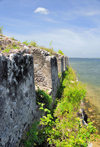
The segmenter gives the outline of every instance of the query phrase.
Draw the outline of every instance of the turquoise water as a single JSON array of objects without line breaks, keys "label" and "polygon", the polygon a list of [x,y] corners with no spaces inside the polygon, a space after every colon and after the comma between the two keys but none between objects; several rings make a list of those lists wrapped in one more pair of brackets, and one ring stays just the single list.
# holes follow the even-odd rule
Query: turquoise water
[{"label": "turquoise water", "polygon": [[76,72],[79,80],[85,83],[86,83],[88,92],[90,97],[90,101],[97,107],[99,114],[100,112],[100,59],[91,59],[75,58],[70,58],[69,60],[70,64],[72,67]]},{"label": "turquoise water", "polygon": [[84,82],[86,84],[87,92],[87,96],[86,96],[89,101],[94,105],[96,114],[95,120],[94,118],[97,127],[99,131],[100,134],[100,59],[90,59],[74,58],[70,58],[69,60],[70,64],[74,70],[75,70],[77,74],[78,80]]},{"label": "turquoise water", "polygon": [[80,80],[86,83],[96,86],[100,87],[100,59],[90,59],[74,58],[70,58],[70,63],[73,68],[77,71],[77,73],[79,80]]}]

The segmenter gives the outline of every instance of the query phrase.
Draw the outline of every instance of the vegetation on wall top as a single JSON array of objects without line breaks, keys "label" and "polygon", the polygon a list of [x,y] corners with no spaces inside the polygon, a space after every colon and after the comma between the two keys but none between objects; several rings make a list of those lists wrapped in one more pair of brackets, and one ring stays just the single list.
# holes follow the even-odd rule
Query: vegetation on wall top
[{"label": "vegetation on wall top", "polygon": [[[78,119],[77,113],[80,107],[80,103],[81,101],[85,96],[86,91],[84,87],[81,83],[76,81],[76,79],[75,72],[70,68],[69,70],[64,73],[61,86],[58,92],[58,97],[56,102],[55,109],[51,110],[46,107],[47,106],[41,103],[40,105],[40,109],[45,112],[44,113],[43,117],[39,120],[41,121],[37,123],[37,129],[33,127],[29,130],[27,137],[24,142],[25,147],[38,146],[43,146],[48,145],[52,147],[52,146],[59,147],[87,147],[89,142],[90,142],[96,138],[97,137],[96,133],[96,129],[90,121],[88,119],[88,125],[86,126],[82,125],[81,119],[79,117]],[[36,124],[33,124],[33,126],[36,125]]]},{"label": "vegetation on wall top", "polygon": [[62,55],[64,55],[64,53],[60,50],[58,50],[58,53]]},{"label": "vegetation on wall top", "polygon": [[3,32],[3,27],[1,25],[0,30],[0,34],[4,33]]}]

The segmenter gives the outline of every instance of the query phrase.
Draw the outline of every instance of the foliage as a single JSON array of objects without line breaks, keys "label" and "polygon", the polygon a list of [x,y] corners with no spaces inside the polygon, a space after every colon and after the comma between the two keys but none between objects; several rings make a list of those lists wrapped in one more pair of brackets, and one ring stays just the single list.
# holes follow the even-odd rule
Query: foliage
[{"label": "foliage", "polygon": [[10,39],[15,41],[16,39],[14,37],[10,37]]},{"label": "foliage", "polygon": [[11,49],[9,48],[4,49],[2,52],[5,53],[9,53]]},{"label": "foliage", "polygon": [[2,29],[3,31],[3,27],[1,25],[0,30],[0,34],[4,33],[3,32]]},{"label": "foliage", "polygon": [[[45,126],[44,128],[45,135],[47,136],[47,140],[49,143],[49,144],[60,147],[60,146],[73,147],[78,147],[82,146],[83,147],[87,147],[88,143],[91,139],[91,135],[93,140],[95,138],[94,136],[96,135],[93,135],[96,131],[95,127],[93,127],[92,123],[88,123],[88,126],[82,126],[80,119],[76,116],[77,112],[79,108],[80,102],[85,96],[86,91],[85,91],[84,87],[81,83],[77,83],[75,75],[75,73],[70,67],[69,71],[66,71],[62,83],[61,89],[62,95],[62,99],[60,100],[58,100],[57,106],[54,112],[53,116],[49,113],[41,119],[41,124]],[[73,82],[70,81],[74,80],[73,81]]]},{"label": "foliage", "polygon": [[33,41],[29,42],[27,40],[21,43],[25,44],[26,46],[30,45],[36,47],[37,47],[37,43]]},{"label": "foliage", "polygon": [[39,122],[37,121],[35,122],[34,122],[29,130],[26,134],[26,137],[24,141],[23,139],[23,143],[25,147],[32,147],[37,145],[38,146],[44,142],[44,138],[45,138],[41,129],[37,128],[39,127]]},{"label": "foliage", "polygon": [[20,49],[19,45],[18,47],[14,42],[11,46],[11,48],[16,49]]},{"label": "foliage", "polygon": [[37,104],[40,103],[41,103],[45,104],[46,108],[50,109],[51,107],[52,101],[52,97],[42,90],[38,89],[36,92],[36,100]]},{"label": "foliage", "polygon": [[62,74],[60,73],[58,73],[58,78],[61,78],[62,76]]},{"label": "foliage", "polygon": [[15,45],[11,47],[14,49],[20,49],[20,47]]},{"label": "foliage", "polygon": [[30,45],[34,47],[37,47],[37,43],[33,41],[29,42],[29,46]]},{"label": "foliage", "polygon": [[24,45],[28,46],[29,44],[29,42],[27,40],[21,43],[25,44]]},{"label": "foliage", "polygon": [[55,54],[55,50],[54,52],[53,48],[48,48],[41,46],[39,46],[39,48],[44,50],[50,53],[50,55],[51,55]]},{"label": "foliage", "polygon": [[62,55],[64,55],[64,53],[60,50],[58,50],[58,53]]},{"label": "foliage", "polygon": [[43,146],[43,143],[49,143],[49,146],[64,147],[87,147],[89,142],[92,140],[94,140],[96,136],[95,131],[96,133],[96,129],[91,122],[88,121],[88,125],[87,126],[83,126],[81,121],[80,118],[77,117],[77,112],[78,112],[81,100],[85,97],[85,93],[86,93],[84,86],[80,83],[76,81],[76,78],[75,73],[70,67],[63,75],[60,88],[58,94],[57,93],[58,98],[56,107],[53,114],[49,108],[48,105],[49,103],[47,94],[45,95],[46,94],[42,91],[38,90],[38,99],[40,107],[41,110],[44,111],[42,118],[41,117],[40,122],[38,125],[38,131],[37,129],[35,130],[36,127],[33,129],[29,136],[32,138],[28,139],[27,146],[25,147],[30,147],[35,145],[39,146],[39,145]]}]

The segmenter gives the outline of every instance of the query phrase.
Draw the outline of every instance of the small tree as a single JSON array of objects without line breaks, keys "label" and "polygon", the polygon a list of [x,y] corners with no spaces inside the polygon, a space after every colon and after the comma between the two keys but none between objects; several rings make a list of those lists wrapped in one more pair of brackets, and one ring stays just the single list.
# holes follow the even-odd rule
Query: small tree
[{"label": "small tree", "polygon": [[2,29],[3,29],[2,25],[0,28],[0,34],[4,33],[3,32]]}]

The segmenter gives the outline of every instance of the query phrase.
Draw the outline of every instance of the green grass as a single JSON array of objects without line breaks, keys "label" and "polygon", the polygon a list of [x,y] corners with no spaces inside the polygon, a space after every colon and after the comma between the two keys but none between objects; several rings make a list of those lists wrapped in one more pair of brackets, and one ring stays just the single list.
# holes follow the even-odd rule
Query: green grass
[{"label": "green grass", "polygon": [[53,49],[54,48],[48,48],[41,46],[39,46],[39,48],[44,50],[50,53],[50,55],[52,55],[56,53]]},{"label": "green grass", "polygon": [[3,27],[1,25],[0,30],[0,34],[4,33],[3,32]]},{"label": "green grass", "polygon": [[24,45],[28,46],[29,44],[29,42],[27,40],[21,43],[25,44]]},{"label": "green grass", "polygon": [[29,46],[30,45],[34,47],[37,47],[37,43],[33,41],[29,42]]},{"label": "green grass", "polygon": [[64,53],[60,50],[58,50],[58,54],[64,55]]},{"label": "green grass", "polygon": [[[61,85],[57,94],[55,109],[51,110],[48,107],[49,101],[47,100],[48,98],[47,94],[44,94],[46,93],[42,91],[38,91],[39,96],[38,99],[40,107],[40,110],[44,112],[42,117],[39,122],[37,128],[33,127],[29,130],[33,132],[29,134],[29,135],[28,139],[25,140],[26,146],[26,147],[39,146],[39,145],[43,146],[45,141],[45,144],[49,143],[49,146],[62,147],[87,147],[88,143],[96,138],[96,129],[91,122],[88,121],[88,126],[82,126],[81,120],[77,117],[77,113],[80,107],[80,103],[82,99],[84,99],[86,92],[85,88],[84,87],[81,83],[76,81],[76,76],[74,71],[70,68],[69,69],[69,70],[64,73],[63,74]],[[28,141],[28,145],[27,143]]]},{"label": "green grass", "polygon": [[14,44],[10,47],[13,49],[20,49],[20,47],[15,44]]},{"label": "green grass", "polygon": [[[76,77],[74,71],[71,69],[70,68],[68,72],[67,70],[64,74],[64,78],[61,85],[61,89],[60,93],[58,91],[58,96],[61,95],[60,96],[62,95],[61,99],[58,98],[58,100],[56,108],[53,114],[53,116],[49,113],[41,119],[41,124],[45,126],[44,128],[45,135],[47,136],[47,140],[51,146],[53,145],[59,147],[64,147],[62,146],[69,147],[78,147],[82,146],[83,147],[87,147],[88,143],[89,142],[93,139],[95,138],[95,134],[96,130],[94,126],[93,128],[92,122],[91,124],[89,121],[88,126],[82,126],[82,125],[79,118],[76,115],[80,107],[80,103],[83,98],[85,97],[86,91],[84,87],[81,83],[77,83],[76,81]],[[70,82],[73,81],[75,82]]]},{"label": "green grass", "polygon": [[37,43],[33,41],[28,42],[27,40],[21,43],[25,44],[27,46],[32,45],[30,46],[37,47]]},{"label": "green grass", "polygon": [[10,39],[15,41],[16,39],[14,37],[10,37]]},{"label": "green grass", "polygon": [[2,53],[9,53],[11,49],[9,48],[7,48],[3,50]]}]

